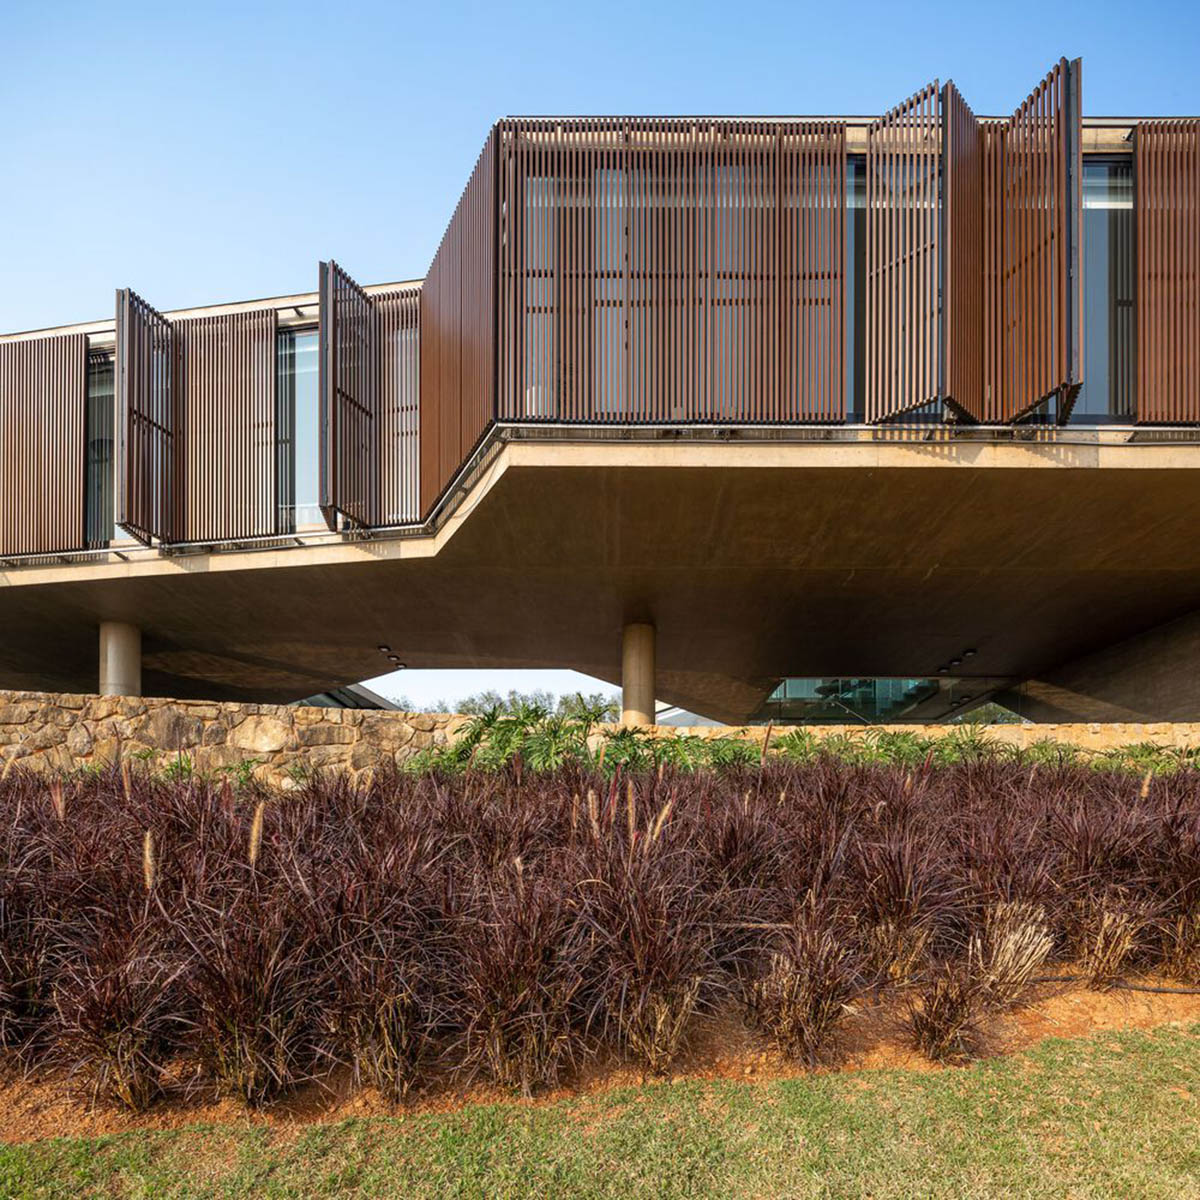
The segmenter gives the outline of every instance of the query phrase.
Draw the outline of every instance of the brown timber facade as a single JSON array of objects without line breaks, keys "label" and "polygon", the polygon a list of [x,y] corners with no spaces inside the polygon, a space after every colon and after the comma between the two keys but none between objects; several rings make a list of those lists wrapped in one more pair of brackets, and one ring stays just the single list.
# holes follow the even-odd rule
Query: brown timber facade
[{"label": "brown timber facade", "polygon": [[[0,458],[0,558],[79,553],[107,543],[96,528],[165,549],[290,537],[302,532],[296,478],[308,416],[295,399],[295,362],[314,339],[313,509],[336,535],[406,530],[431,521],[492,431],[501,426],[592,428],[591,437],[618,437],[629,428],[785,431],[870,426],[889,438],[1026,425],[1043,435],[1099,416],[1133,426],[1200,424],[1200,119],[1088,122],[1081,116],[1081,64],[1062,59],[1009,117],[979,118],[953,84],[931,83],[876,120],[606,117],[503,119],[491,131],[422,284],[366,289],[335,263],[321,263],[316,299],[186,316],[160,313],[131,290],[119,291],[110,344],[104,331],[0,338],[0,421],[8,432]],[[1114,300],[1100,317],[1087,316],[1089,164],[1108,164],[1128,213],[1104,227],[1103,261]],[[1093,319],[1107,349],[1084,342]],[[111,426],[112,455],[95,450]],[[107,492],[92,476],[110,469]]]}]

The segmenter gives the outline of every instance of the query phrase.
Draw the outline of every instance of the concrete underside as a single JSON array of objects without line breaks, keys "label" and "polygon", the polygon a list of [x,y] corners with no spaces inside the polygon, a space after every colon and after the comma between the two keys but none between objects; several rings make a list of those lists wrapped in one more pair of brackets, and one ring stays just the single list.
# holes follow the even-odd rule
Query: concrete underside
[{"label": "concrete underside", "polygon": [[0,687],[85,692],[96,688],[98,622],[126,620],[142,628],[145,694],[283,702],[388,670],[378,645],[390,646],[411,667],[571,667],[618,683],[623,625],[644,620],[657,626],[658,698],[732,722],[754,713],[779,676],[929,676],[968,647],[978,652],[955,675],[1059,684],[1059,702],[1033,717],[1093,719],[1084,701],[1152,672],[1174,677],[1170,712],[1158,712],[1154,686],[1132,687],[1124,719],[1186,719],[1200,715],[1200,635],[1156,634],[1150,656],[1127,649],[1118,661],[1070,674],[1070,664],[1200,610],[1200,447],[981,443],[556,443],[508,443],[438,535],[277,549],[16,568],[0,576]]}]

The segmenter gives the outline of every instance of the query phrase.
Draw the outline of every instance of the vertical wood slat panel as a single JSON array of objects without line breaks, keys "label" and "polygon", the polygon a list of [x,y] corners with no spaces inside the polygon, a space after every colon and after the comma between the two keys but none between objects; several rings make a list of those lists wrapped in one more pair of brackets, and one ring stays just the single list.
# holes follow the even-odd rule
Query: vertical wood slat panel
[{"label": "vertical wood slat panel", "polygon": [[499,383],[498,412],[502,419],[527,421],[640,422],[838,420],[844,413],[842,335],[844,263],[845,129],[838,123],[595,118],[575,120],[513,120],[500,126]]},{"label": "vertical wood slat panel", "polygon": [[337,529],[340,520],[365,529],[380,523],[379,466],[379,400],[376,312],[370,297],[334,262],[320,263],[319,330],[321,508],[330,529]]},{"label": "vertical wood slat panel", "polygon": [[87,339],[85,334],[51,336],[0,343],[0,428],[10,432],[0,453],[0,555],[16,555],[71,551],[86,547],[84,504],[85,409],[87,378]]},{"label": "vertical wood slat panel", "polygon": [[274,534],[279,525],[276,437],[277,362],[276,357],[277,315],[273,308],[185,319],[174,323],[182,433],[176,485],[181,496],[182,538],[187,541],[235,540]]},{"label": "vertical wood slat panel", "polygon": [[278,529],[276,437],[276,314],[273,308],[170,322],[131,291],[118,292],[116,371],[118,430],[116,468],[119,524],[139,540],[171,543],[228,540],[269,535]]},{"label": "vertical wood slat panel", "polygon": [[980,420],[999,421],[1004,410],[1004,349],[1009,335],[1010,319],[1003,303],[1004,293],[1005,171],[1005,124],[989,123],[982,126],[982,164],[983,192],[982,199],[983,245],[981,292],[983,308],[983,369]]},{"label": "vertical wood slat panel", "polygon": [[925,406],[939,398],[940,340],[939,336],[940,232],[939,182],[941,146],[940,91],[936,81],[869,126],[867,144],[867,251],[866,420],[882,421]]},{"label": "vertical wood slat panel", "polygon": [[1200,423],[1200,119],[1141,121],[1135,132],[1135,187],[1137,346],[1137,419],[1143,422]]},{"label": "vertical wood slat panel", "polygon": [[844,332],[846,171],[845,126],[839,123],[813,123],[781,131],[778,164],[781,186],[777,204],[780,229],[780,287],[778,344],[771,357],[777,359],[781,382],[774,418],[785,421],[837,421],[844,417]]},{"label": "vertical wood slat panel", "polygon": [[989,130],[988,184],[995,185],[995,154],[1001,156],[1000,179],[996,188],[1000,209],[984,216],[990,227],[998,226],[1000,274],[996,316],[1000,329],[987,380],[989,394],[983,417],[993,421],[1015,421],[1053,395],[1059,396],[1060,411],[1067,411],[1082,381],[1080,66],[1062,59],[1005,124],[1002,135]]},{"label": "vertical wood slat panel", "polygon": [[496,210],[496,130],[492,131],[478,160],[420,290],[420,325],[422,344],[420,363],[420,505],[422,514],[428,513],[495,417],[495,377],[506,365],[496,357],[497,224],[507,218]]},{"label": "vertical wood slat panel", "polygon": [[984,415],[985,339],[985,301],[987,266],[984,220],[985,162],[985,136],[978,120],[952,82],[942,90],[944,126],[943,205],[943,393],[945,398],[969,417],[980,420]]},{"label": "vertical wood slat panel", "polygon": [[420,288],[409,288],[372,297],[377,312],[380,365],[380,490],[381,500],[380,523],[387,525],[416,522],[420,517],[419,468],[420,381]]},{"label": "vertical wood slat panel", "polygon": [[115,363],[118,430],[115,464],[118,525],[142,543],[178,541],[181,526],[176,466],[181,442],[174,333],[170,322],[130,289],[117,290]]}]

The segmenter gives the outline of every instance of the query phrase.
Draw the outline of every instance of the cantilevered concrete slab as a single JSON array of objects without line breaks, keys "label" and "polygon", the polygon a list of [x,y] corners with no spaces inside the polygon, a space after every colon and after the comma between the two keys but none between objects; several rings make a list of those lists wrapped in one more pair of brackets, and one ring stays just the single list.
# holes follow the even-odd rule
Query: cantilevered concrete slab
[{"label": "cantilevered concrete slab", "polygon": [[757,441],[643,434],[641,441],[547,440],[503,430],[498,451],[437,532],[347,541],[331,534],[310,544],[214,553],[97,555],[92,561],[14,566],[0,574],[0,620],[5,631],[0,687],[90,691],[97,687],[97,630],[102,621],[128,622],[142,629],[144,693],[280,701],[385,672],[391,665],[378,646],[387,645],[410,667],[568,667],[619,681],[623,628],[633,621],[655,625],[659,698],[727,720],[745,720],[780,676],[933,675],[969,648],[977,652],[951,673],[1014,681],[1050,677],[1055,668],[1200,609],[1200,490],[1195,484],[1200,446],[1132,442],[1129,431],[1063,434],[1047,441],[949,439],[900,443],[877,433],[854,440]]}]

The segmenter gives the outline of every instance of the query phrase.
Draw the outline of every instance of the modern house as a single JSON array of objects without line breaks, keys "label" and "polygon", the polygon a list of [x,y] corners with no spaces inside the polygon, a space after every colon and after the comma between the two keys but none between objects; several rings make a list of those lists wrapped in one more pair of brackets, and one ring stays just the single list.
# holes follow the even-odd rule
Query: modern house
[{"label": "modern house", "polygon": [[721,719],[939,719],[996,697],[1031,719],[1196,719],[1200,709],[1200,120],[1083,117],[1080,62],[1060,61],[1010,115],[978,118],[952,83],[930,85],[879,118],[507,118],[494,125],[424,280],[362,287],[334,262],[321,264],[315,293],[166,313],[123,288],[111,319],[0,337],[0,686],[285,701],[407,666],[571,667],[624,684],[629,719],[650,715],[656,699]]}]

